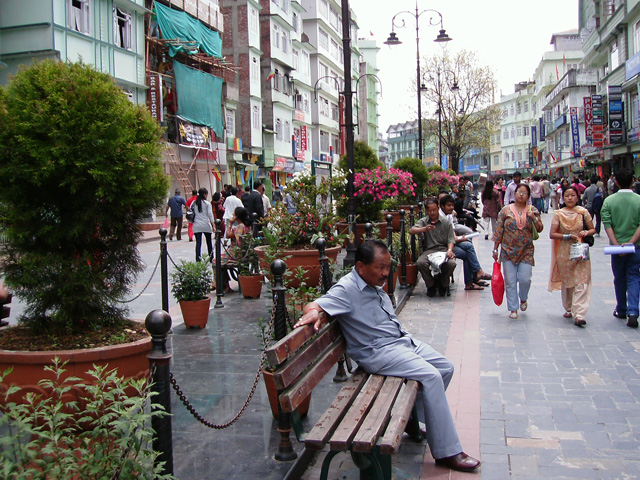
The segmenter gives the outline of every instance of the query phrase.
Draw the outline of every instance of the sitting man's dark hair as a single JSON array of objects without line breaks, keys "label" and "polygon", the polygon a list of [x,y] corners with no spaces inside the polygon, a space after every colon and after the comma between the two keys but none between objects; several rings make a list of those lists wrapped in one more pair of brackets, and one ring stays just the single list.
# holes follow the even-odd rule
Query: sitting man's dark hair
[{"label": "sitting man's dark hair", "polygon": [[452,196],[447,194],[446,196],[441,197],[439,203],[440,203],[440,207],[444,207],[447,203],[450,203],[455,204],[455,200]]},{"label": "sitting man's dark hair", "polygon": [[374,262],[376,253],[379,252],[385,253],[388,252],[388,248],[386,244],[380,240],[376,239],[372,239],[366,241],[359,245],[355,253],[355,261],[363,263],[365,265],[369,265]]},{"label": "sitting man's dark hair", "polygon": [[436,199],[432,197],[425,200],[425,209],[428,208],[429,205],[433,204],[438,205],[438,203]]},{"label": "sitting man's dark hair", "polygon": [[621,189],[630,189],[631,185],[633,181],[633,174],[629,169],[625,168],[621,168],[616,171],[614,175],[616,180],[618,184]]}]

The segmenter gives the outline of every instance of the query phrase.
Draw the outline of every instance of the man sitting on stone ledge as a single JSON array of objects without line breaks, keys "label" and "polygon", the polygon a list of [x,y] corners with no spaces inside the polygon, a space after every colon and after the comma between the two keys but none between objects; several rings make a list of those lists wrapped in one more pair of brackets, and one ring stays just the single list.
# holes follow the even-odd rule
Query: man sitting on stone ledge
[{"label": "man sitting on stone ledge", "polygon": [[441,215],[438,203],[435,199],[428,199],[425,203],[427,216],[419,220],[408,232],[412,235],[423,234],[421,239],[423,252],[417,260],[416,265],[424,280],[427,287],[427,295],[432,298],[437,292],[441,296],[445,296],[449,287],[451,277],[456,265],[454,252],[455,238],[453,227],[445,215]]},{"label": "man sitting on stone ledge", "polygon": [[367,373],[401,377],[418,381],[422,386],[416,399],[416,407],[420,421],[426,424],[425,434],[432,454],[437,464],[461,471],[473,471],[480,465],[479,461],[463,452],[445,393],[453,374],[453,366],[451,362],[428,345],[416,340],[402,328],[388,296],[382,288],[388,278],[391,260],[387,246],[379,240],[369,240],[360,245],[355,254],[355,267],[325,294],[314,302],[305,305],[303,315],[294,327],[313,324],[316,331],[327,321],[329,316],[337,318],[346,341],[348,353]]}]

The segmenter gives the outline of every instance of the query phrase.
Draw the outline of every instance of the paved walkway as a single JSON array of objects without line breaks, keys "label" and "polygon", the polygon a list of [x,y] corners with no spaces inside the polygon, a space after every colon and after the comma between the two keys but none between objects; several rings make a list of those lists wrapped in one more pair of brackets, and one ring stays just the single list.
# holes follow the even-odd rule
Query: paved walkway
[{"label": "paved walkway", "polygon": [[[611,315],[615,304],[609,260],[602,252],[606,238],[597,238],[592,252],[593,296],[585,328],[574,327],[571,320],[564,319],[559,292],[547,293],[550,251],[548,233],[551,215],[545,215],[546,230],[536,244],[536,262],[528,310],[515,321],[508,318],[505,304],[498,308],[493,304],[490,291],[464,292],[460,265],[452,297],[427,299],[423,282],[419,283],[400,315],[401,322],[418,338],[445,352],[458,369],[447,393],[465,451],[482,459],[482,470],[473,474],[459,474],[434,465],[426,445],[405,441],[394,459],[394,479],[458,478],[513,479],[640,479],[640,407],[640,334]],[[172,371],[197,410],[212,422],[225,423],[243,406],[257,371],[260,354],[258,319],[268,320],[270,301],[265,287],[261,300],[243,300],[236,294],[224,296],[224,309],[211,310],[206,330],[185,330],[179,309],[172,297],[170,312],[175,322],[170,341],[173,353]],[[172,408],[175,475],[182,480],[236,479],[241,480],[281,479],[290,466],[272,460],[278,441],[277,424],[271,417],[262,380],[241,420],[224,430],[211,430],[196,422],[174,396]],[[306,424],[307,430],[327,407],[341,386],[326,379],[314,392]],[[160,308],[158,272],[143,296],[132,304],[133,316],[141,319],[151,308]],[[332,463],[331,480],[356,480],[359,474],[348,455],[338,455]],[[137,287],[142,287],[156,262],[158,249],[155,243],[140,244],[140,251],[148,266]],[[168,244],[171,257],[192,259],[194,244],[184,240]],[[484,269],[491,271],[490,242],[481,237],[475,241]],[[318,479],[318,461],[306,472],[305,479]],[[294,439],[294,448],[299,452],[302,446]],[[158,240],[157,231],[149,236]]]}]

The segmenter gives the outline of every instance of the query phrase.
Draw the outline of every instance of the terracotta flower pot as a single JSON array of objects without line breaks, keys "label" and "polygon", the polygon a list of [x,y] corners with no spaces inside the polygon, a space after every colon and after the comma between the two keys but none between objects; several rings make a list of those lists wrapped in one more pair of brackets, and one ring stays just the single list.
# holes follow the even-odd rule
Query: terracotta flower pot
[{"label": "terracotta flower pot", "polygon": [[413,285],[414,287],[417,283],[418,277],[418,272],[417,265],[412,263],[413,264],[407,264],[406,267],[406,283],[409,285]]},{"label": "terracotta flower pot", "polygon": [[211,298],[207,297],[206,299],[195,301],[181,301],[179,302],[184,321],[186,328],[196,328],[194,327],[202,328],[206,327],[208,320],[209,310]]},{"label": "terracotta flower pot", "polygon": [[[270,405],[273,418],[278,420],[278,396],[277,391],[273,377],[273,373],[263,369],[263,377]],[[301,416],[306,416],[309,410],[311,394],[309,394],[302,402],[298,408],[298,411]]]},{"label": "terracotta flower pot", "polygon": [[[0,404],[4,404],[4,393],[10,384],[23,388],[20,394],[9,400],[18,400],[29,392],[38,394],[46,393],[37,383],[44,378],[54,380],[54,375],[43,368],[48,365],[53,365],[53,361],[56,356],[63,362],[67,362],[63,379],[72,376],[81,378],[88,383],[94,379],[85,372],[92,369],[94,365],[107,366],[109,370],[116,368],[119,376],[138,379],[147,377],[149,373],[149,364],[147,356],[151,350],[151,338],[149,337],[131,343],[87,349],[50,351],[36,351],[32,352],[0,350],[0,371],[4,371],[9,368],[14,368],[0,386]],[[73,388],[69,393],[69,400],[80,400],[83,393]]]},{"label": "terracotta flower pot", "polygon": [[261,275],[238,276],[238,281],[244,298],[260,298],[262,287],[263,275],[259,274]]},{"label": "terracotta flower pot", "polygon": [[401,216],[399,210],[405,210],[405,227],[407,230],[410,228],[409,223],[409,214],[411,209],[415,209],[415,205],[401,205],[397,211],[382,211],[382,218],[386,221],[386,215],[391,214],[393,218],[392,223],[392,228],[394,232],[400,232],[400,224]]},{"label": "terracotta flower pot", "polygon": [[[384,222],[378,222],[374,224],[379,230],[379,234],[378,238],[386,242],[387,234],[387,225],[386,221]],[[356,232],[358,240],[358,244],[362,243],[365,236],[365,228],[364,230],[365,223],[356,223]],[[339,233],[342,234],[348,234],[349,230],[349,225],[345,222],[338,222],[336,226]],[[347,246],[346,239],[344,245]]]},{"label": "terracotta flower pot", "polygon": [[[314,249],[307,249],[305,250],[285,250],[282,252],[283,258],[287,266],[287,270],[292,272],[299,267],[303,268],[305,273],[303,278],[307,286],[318,286],[320,279],[320,267],[318,250]],[[265,246],[259,246],[255,248],[263,272],[269,272],[270,267],[267,263],[265,256],[265,250],[269,247]],[[341,246],[326,248],[326,256],[331,260],[335,261],[342,248]],[[300,287],[300,282],[292,276],[289,276],[286,281],[286,287],[296,288]],[[290,257],[285,259],[283,257]]]}]

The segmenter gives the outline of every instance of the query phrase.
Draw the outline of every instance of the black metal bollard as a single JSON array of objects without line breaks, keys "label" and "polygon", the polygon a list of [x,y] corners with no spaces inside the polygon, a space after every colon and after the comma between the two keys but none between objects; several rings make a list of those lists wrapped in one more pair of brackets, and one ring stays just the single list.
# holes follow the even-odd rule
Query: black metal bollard
[{"label": "black metal bollard", "polygon": [[222,299],[224,295],[223,272],[221,261],[221,234],[222,236],[221,227],[221,219],[216,219],[215,222],[216,227],[215,238],[216,243],[215,246],[216,266],[215,270],[216,286],[216,302],[214,306],[216,309],[224,307]]},{"label": "black metal bollard", "polygon": [[152,337],[152,349],[148,356],[150,370],[152,374],[152,390],[155,394],[151,406],[152,412],[158,411],[160,406],[164,409],[165,415],[156,416],[152,417],[153,441],[153,450],[159,453],[156,462],[165,462],[161,471],[162,475],[173,474],[172,429],[171,418],[171,398],[170,369],[171,353],[168,353],[166,346],[168,332],[171,328],[172,321],[170,315],[164,310],[154,310],[146,316],[145,327]]},{"label": "black metal bollard", "polygon": [[169,299],[168,276],[168,263],[167,265],[168,254],[166,238],[168,232],[165,228],[161,228],[159,232],[161,239],[160,244],[161,266],[161,294],[162,308],[165,312],[169,312]]},{"label": "black metal bollard", "polygon": [[[286,305],[285,300],[286,290],[283,280],[287,267],[284,261],[277,259],[272,262],[270,266],[271,271],[274,277],[274,284],[272,288],[273,296],[273,301],[275,306],[274,321],[274,335],[276,340],[280,340],[287,335],[286,315]],[[279,401],[278,403],[278,431],[281,435],[278,450],[274,457],[277,461],[291,461],[297,458],[297,454],[293,449],[290,438],[290,434],[292,429],[291,420],[291,414],[287,412],[283,412]],[[282,393],[279,389],[278,396]]]},{"label": "black metal bollard", "polygon": [[318,238],[315,243],[316,248],[318,249],[319,255],[319,261],[321,270],[322,278],[321,290],[323,294],[329,291],[332,285],[332,275],[329,266],[329,259],[326,255],[326,247],[327,243],[324,238]]},{"label": "black metal bollard", "polygon": [[[411,233],[410,238],[411,258],[413,263],[416,263],[418,255],[417,248],[416,235]],[[418,214],[419,206],[415,205],[410,211],[410,227],[413,227],[415,224],[416,218],[415,214]]]},{"label": "black metal bollard", "polygon": [[369,240],[373,238],[372,233],[373,229],[373,225],[369,222],[368,222],[364,224],[365,235],[365,239],[368,240]]},{"label": "black metal bollard", "polygon": [[[392,263],[389,273],[387,283],[387,291],[390,298],[395,308],[395,304],[396,306],[394,292],[395,287],[394,276],[394,267]],[[387,223],[387,244],[390,252],[393,257],[393,232],[392,225],[393,217],[390,213],[385,216]]]},{"label": "black metal bollard", "polygon": [[406,282],[406,252],[407,248],[406,241],[406,228],[405,211],[401,209],[399,213],[400,213],[400,250],[399,254],[400,258],[400,288],[403,289],[409,288]]},{"label": "black metal bollard", "polygon": [[259,234],[258,214],[254,212],[251,215],[252,228],[252,232],[253,238],[257,238]]}]

